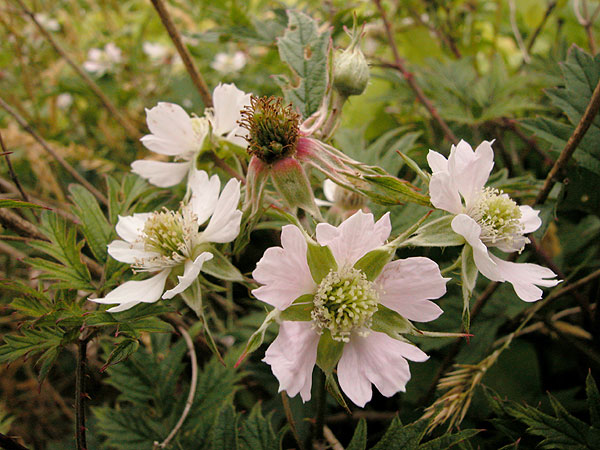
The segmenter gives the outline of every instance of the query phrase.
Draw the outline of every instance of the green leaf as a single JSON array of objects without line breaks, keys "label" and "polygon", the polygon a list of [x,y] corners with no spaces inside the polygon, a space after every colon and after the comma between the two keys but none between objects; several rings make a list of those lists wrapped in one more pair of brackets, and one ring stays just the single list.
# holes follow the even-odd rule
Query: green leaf
[{"label": "green leaf", "polygon": [[41,355],[35,365],[39,365],[39,371],[37,379],[38,379],[38,383],[42,383],[48,374],[52,366],[56,360],[61,351],[61,347],[57,346],[48,349]]},{"label": "green leaf", "polygon": [[211,448],[215,450],[234,450],[238,449],[238,423],[239,417],[236,413],[234,406],[230,403],[226,403],[221,408],[216,418],[212,431]]},{"label": "green leaf", "polygon": [[260,403],[256,403],[253,407],[248,417],[243,420],[240,435],[240,450],[252,450],[256,449],[267,450],[280,450],[279,444],[281,437],[274,432],[271,424],[270,415],[266,418],[262,415]]},{"label": "green leaf", "polygon": [[136,352],[139,346],[139,340],[127,338],[122,341],[116,345],[116,346],[110,354],[105,364],[101,369],[101,372],[105,370],[110,366],[116,364],[125,360],[131,355]]},{"label": "green leaf", "polygon": [[113,228],[104,215],[94,195],[82,186],[78,185],[71,185],[69,188],[74,205],[74,214],[78,217],[82,224],[82,231],[91,250],[97,260],[103,263],[107,260],[107,246],[113,233]]},{"label": "green leaf", "polygon": [[329,247],[320,245],[312,240],[307,241],[307,262],[314,282],[318,284],[328,275],[330,271],[334,271],[338,268],[337,263]]},{"label": "green leaf", "polygon": [[367,440],[367,424],[365,419],[361,418],[358,423],[354,432],[352,439],[346,448],[346,450],[366,450]]},{"label": "green leaf", "polygon": [[283,36],[277,39],[277,44],[281,60],[289,65],[296,75],[300,78],[299,82],[282,86],[287,101],[291,102],[300,112],[305,119],[317,111],[320,107],[327,88],[327,62],[330,34],[328,30],[320,31],[315,20],[304,13],[288,9],[288,26]]},{"label": "green leaf", "polygon": [[36,328],[24,327],[20,329],[21,335],[13,334],[8,334],[3,337],[5,344],[0,347],[0,363],[4,363],[13,361],[25,355],[31,355],[46,351],[52,348],[61,346],[63,342],[64,333],[62,329],[58,327],[48,328],[50,327],[42,327]]},{"label": "green leaf", "polygon": [[19,200],[7,199],[2,198],[0,201],[0,208],[23,208],[42,209],[40,208],[46,209],[50,209],[50,208],[43,206]]},{"label": "green leaf", "polygon": [[10,305],[10,307],[26,315],[36,318],[38,318],[50,312],[52,308],[52,300],[43,292],[35,289],[18,280],[0,280],[0,288],[12,291],[20,295],[20,297],[14,298]]},{"label": "green leaf", "polygon": [[586,388],[587,400],[590,417],[591,425],[597,428],[600,428],[600,394],[597,387],[596,383],[593,377],[590,372],[586,378]]},{"label": "green leaf", "polygon": [[422,439],[427,429],[428,423],[426,420],[422,420],[403,426],[397,415],[393,420],[390,426],[382,438],[371,450],[407,450],[418,449],[419,443]]},{"label": "green leaf", "polygon": [[202,267],[202,271],[217,278],[228,281],[237,282],[243,282],[244,278],[240,272],[231,262],[227,257],[213,247],[209,250],[213,255],[212,259],[205,262]]},{"label": "green leaf", "polygon": [[358,189],[364,194],[374,201],[384,205],[396,205],[408,202],[431,207],[429,197],[419,193],[412,188],[410,184],[390,175],[364,175],[360,178],[370,183],[369,189]]},{"label": "green leaf", "polygon": [[452,230],[451,223],[454,218],[454,216],[447,215],[432,221],[419,228],[414,236],[404,242],[404,245],[409,245],[425,247],[437,247],[456,246],[463,245],[465,242],[463,237]]},{"label": "green leaf", "polygon": [[470,429],[466,429],[453,434],[449,433],[427,442],[418,446],[419,450],[445,450],[454,446],[464,441],[469,439],[479,433],[482,430]]}]

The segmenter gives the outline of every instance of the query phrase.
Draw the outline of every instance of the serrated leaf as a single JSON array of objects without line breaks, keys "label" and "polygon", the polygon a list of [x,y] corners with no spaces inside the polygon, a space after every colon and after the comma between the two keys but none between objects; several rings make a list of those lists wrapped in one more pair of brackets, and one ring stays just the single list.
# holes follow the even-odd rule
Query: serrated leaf
[{"label": "serrated leaf", "polygon": [[0,201],[0,208],[20,208],[43,209],[50,209],[50,208],[32,203],[19,200],[7,199],[2,198]]},{"label": "serrated leaf", "polygon": [[480,432],[480,430],[472,429],[466,429],[453,434],[449,433],[432,440],[423,444],[419,445],[419,450],[445,450],[450,448],[464,441],[469,439],[474,436]]},{"label": "serrated leaf", "polygon": [[428,424],[427,420],[422,420],[403,426],[398,416],[396,416],[382,438],[371,450],[409,450],[418,449],[419,444],[426,432]]},{"label": "serrated leaf", "polygon": [[107,246],[113,233],[113,228],[104,215],[94,195],[82,186],[78,185],[71,185],[69,188],[74,205],[74,214],[78,217],[82,224],[82,230],[90,249],[97,260],[103,263],[107,260]]},{"label": "serrated leaf", "polygon": [[346,450],[366,450],[367,440],[367,424],[364,418],[361,418],[358,423],[354,432],[352,439],[346,448]]},{"label": "serrated leaf", "polygon": [[253,407],[249,415],[241,422],[240,441],[240,450],[252,450],[256,449],[267,450],[279,450],[280,437],[274,431],[271,423],[270,416],[264,417],[261,410],[261,406],[258,402]]},{"label": "serrated leaf", "polygon": [[239,445],[238,438],[238,420],[239,418],[232,404],[228,403],[223,405],[216,417],[215,422],[212,429],[211,448],[215,450],[237,450]]},{"label": "serrated leaf", "polygon": [[597,428],[600,428],[600,394],[597,387],[596,383],[593,377],[590,372],[586,378],[586,388],[587,400],[590,417],[591,425]]},{"label": "serrated leaf", "polygon": [[126,338],[121,342],[117,344],[110,354],[105,364],[100,371],[103,371],[110,366],[116,364],[125,360],[131,355],[136,352],[139,346],[139,341],[135,339]]},{"label": "serrated leaf", "polygon": [[51,348],[60,346],[63,342],[63,330],[57,327],[53,328],[44,327],[36,328],[31,328],[27,327],[20,330],[22,334],[8,334],[3,337],[5,344],[0,347],[0,363],[11,362],[25,355],[34,354],[45,351]]},{"label": "serrated leaf", "polygon": [[300,79],[296,85],[288,85],[283,87],[286,100],[291,102],[300,112],[305,119],[317,111],[321,105],[327,88],[327,59],[330,35],[329,30],[320,31],[315,20],[303,13],[293,10],[288,10],[288,26],[283,36],[277,39],[277,44],[281,60],[288,64],[294,72]]}]

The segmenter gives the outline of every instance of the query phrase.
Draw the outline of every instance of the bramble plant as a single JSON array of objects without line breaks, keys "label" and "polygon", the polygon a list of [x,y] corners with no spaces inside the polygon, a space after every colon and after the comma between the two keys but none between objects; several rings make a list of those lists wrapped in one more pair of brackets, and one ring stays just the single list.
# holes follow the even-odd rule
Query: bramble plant
[{"label": "bramble plant", "polygon": [[105,2],[7,0],[0,12],[0,157],[0,291],[3,307],[0,354],[0,449],[196,449],[229,450],[295,449],[376,450],[472,448],[600,448],[600,397],[595,380],[599,372],[600,317],[596,311],[600,223],[600,118],[600,64],[594,34],[600,8],[582,1],[381,2],[202,2],[139,1]]}]

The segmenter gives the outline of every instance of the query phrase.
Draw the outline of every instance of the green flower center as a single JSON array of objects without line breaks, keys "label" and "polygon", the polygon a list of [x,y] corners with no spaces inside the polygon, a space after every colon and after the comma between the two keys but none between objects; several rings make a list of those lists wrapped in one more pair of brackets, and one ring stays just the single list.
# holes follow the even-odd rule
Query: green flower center
[{"label": "green flower center", "polygon": [[311,315],[317,327],[321,330],[328,329],[333,339],[337,341],[348,342],[353,331],[363,334],[368,334],[372,316],[377,310],[379,295],[372,282],[368,280],[363,272],[353,268],[346,268],[339,271],[331,271],[321,282],[313,299],[314,307]]},{"label": "green flower center", "polygon": [[291,155],[295,152],[299,131],[300,115],[295,112],[291,103],[286,106],[283,105],[283,99],[278,97],[264,97],[260,98],[252,96],[250,105],[241,111],[242,118],[238,123],[250,132],[246,138],[248,142],[248,152],[269,164]]},{"label": "green flower center", "polygon": [[521,210],[517,204],[500,190],[488,187],[483,189],[474,206],[467,213],[482,227],[481,240],[487,245],[494,245],[502,242],[511,243],[514,239],[514,237],[523,234],[523,226],[520,220],[522,216]]}]

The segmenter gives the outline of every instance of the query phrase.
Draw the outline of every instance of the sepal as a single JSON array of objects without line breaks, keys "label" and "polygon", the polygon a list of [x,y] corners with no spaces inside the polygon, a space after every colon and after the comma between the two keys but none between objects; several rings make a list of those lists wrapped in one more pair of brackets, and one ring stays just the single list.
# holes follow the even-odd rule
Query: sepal
[{"label": "sepal", "polygon": [[294,158],[285,158],[274,163],[270,168],[273,184],[278,192],[285,200],[289,207],[293,208],[298,207],[302,208],[318,219],[322,218],[320,212],[315,202],[313,191],[307,176],[301,164]]},{"label": "sepal", "polygon": [[435,220],[434,220],[419,228],[413,237],[404,242],[404,245],[409,245],[421,247],[442,247],[463,245],[465,242],[464,238],[452,230],[451,223],[454,217],[455,216],[447,215]]},{"label": "sepal", "polygon": [[274,322],[279,320],[281,315],[282,311],[277,309],[273,309],[266,317],[261,325],[250,337],[242,354],[239,358],[237,362],[235,363],[234,368],[238,367],[248,355],[258,349],[264,340],[265,333],[269,325]]},{"label": "sepal", "polygon": [[313,294],[306,294],[299,297],[287,308],[281,312],[280,319],[284,321],[308,321],[312,320],[311,314],[313,307]]},{"label": "sepal", "polygon": [[324,329],[319,341],[317,349],[317,358],[316,363],[326,375],[331,375],[338,362],[342,355],[344,347],[344,342],[333,340],[328,329]]},{"label": "sepal", "polygon": [[373,314],[372,321],[371,330],[384,333],[394,339],[405,342],[409,342],[402,336],[406,334],[416,334],[417,330],[410,321],[398,313],[388,308],[381,304],[378,304],[378,310]]}]

